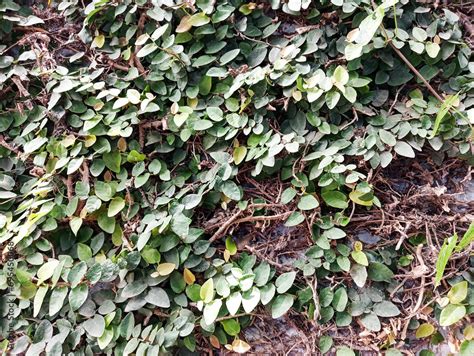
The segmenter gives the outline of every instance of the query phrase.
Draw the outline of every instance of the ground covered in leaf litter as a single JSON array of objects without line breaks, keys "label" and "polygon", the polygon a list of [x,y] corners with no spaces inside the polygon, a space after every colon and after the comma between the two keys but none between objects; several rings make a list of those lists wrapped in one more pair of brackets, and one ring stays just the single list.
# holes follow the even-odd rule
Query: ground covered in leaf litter
[{"label": "ground covered in leaf litter", "polygon": [[[355,209],[347,229],[348,236],[351,242],[362,241],[365,250],[381,250],[391,247],[417,262],[409,268],[400,268],[394,277],[398,284],[396,288],[389,290],[391,300],[403,312],[399,316],[390,318],[379,333],[369,332],[364,326],[353,323],[345,328],[330,324],[321,325],[317,322],[308,320],[307,314],[293,311],[278,319],[272,319],[262,307],[247,320],[249,325],[244,331],[244,336],[255,354],[283,354],[288,355],[319,354],[321,336],[330,335],[337,344],[345,344],[353,350],[358,350],[363,355],[378,355],[381,346],[406,337],[407,342],[400,342],[394,347],[409,354],[414,354],[427,348],[437,355],[445,355],[459,348],[457,337],[444,330],[438,330],[445,339],[434,345],[428,345],[429,339],[421,340],[415,337],[415,331],[420,324],[411,319],[428,320],[432,319],[433,305],[439,297],[445,295],[449,289],[446,280],[457,275],[470,275],[469,260],[471,251],[465,251],[454,256],[447,268],[440,288],[433,293],[434,276],[436,269],[437,254],[445,238],[456,232],[460,235],[466,231],[474,216],[474,185],[472,166],[459,159],[450,159],[438,165],[426,154],[415,160],[399,159],[388,168],[372,172],[372,182],[383,205],[381,209],[366,210],[359,208]],[[239,249],[256,255],[258,259],[266,261],[282,273],[291,270],[294,263],[303,256],[306,250],[313,245],[308,226],[285,227],[281,220],[263,220],[252,226],[250,221],[256,220],[254,216],[245,221],[234,220],[230,225],[228,213],[219,212],[210,226],[211,230],[228,224],[228,232],[237,238]],[[275,201],[275,216],[285,216],[284,208],[277,203],[282,190],[276,181],[259,182],[252,179],[247,192],[250,196],[255,192],[266,195],[270,201]],[[339,282],[347,286],[355,286],[349,275],[347,278],[327,277],[329,283]],[[416,271],[420,264],[426,266],[426,279],[422,281]],[[417,252],[416,246],[423,242],[423,248]],[[302,284],[309,282],[301,279]]]}]

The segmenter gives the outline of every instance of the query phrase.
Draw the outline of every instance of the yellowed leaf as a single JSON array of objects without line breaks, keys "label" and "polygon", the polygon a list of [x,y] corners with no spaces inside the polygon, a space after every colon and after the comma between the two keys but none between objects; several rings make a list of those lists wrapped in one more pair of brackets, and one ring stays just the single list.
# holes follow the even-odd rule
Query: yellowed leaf
[{"label": "yellowed leaf", "polygon": [[102,48],[105,43],[105,39],[104,35],[99,35],[95,37],[92,43],[92,47]]},{"label": "yellowed leaf", "polygon": [[183,33],[189,31],[192,27],[192,25],[189,20],[190,20],[191,16],[185,16],[181,19],[180,23],[176,29],[176,33]]},{"label": "yellowed leaf", "polygon": [[223,256],[226,263],[227,262],[228,262],[230,258],[231,255],[230,254],[229,250],[226,249],[224,252]]},{"label": "yellowed leaf", "polygon": [[433,334],[435,330],[434,326],[432,324],[428,323],[423,323],[425,324],[421,324],[416,331],[416,332],[415,336],[418,338],[424,338],[429,336]]},{"label": "yellowed leaf", "polygon": [[75,136],[71,134],[71,135],[66,136],[61,142],[64,147],[68,147],[73,145],[74,144],[76,140]]},{"label": "yellowed leaf", "polygon": [[162,263],[158,265],[157,270],[158,274],[161,276],[166,276],[172,273],[176,267],[174,263]]},{"label": "yellowed leaf", "polygon": [[237,165],[241,163],[244,159],[247,153],[247,148],[244,146],[234,147],[233,157],[234,161]]},{"label": "yellowed leaf", "polygon": [[91,147],[96,141],[96,136],[94,135],[89,135],[85,137],[85,147]]},{"label": "yellowed leaf", "polygon": [[213,300],[214,294],[214,287],[213,280],[214,279],[210,278],[201,286],[200,292],[200,296],[204,303],[209,303]]},{"label": "yellowed leaf", "polygon": [[472,324],[471,324],[467,326],[466,327],[463,332],[463,334],[466,340],[474,340],[474,325]]},{"label": "yellowed leaf", "polygon": [[94,110],[99,111],[103,108],[104,105],[105,104],[101,101],[98,102],[93,105]]},{"label": "yellowed leaf", "polygon": [[359,198],[366,193],[362,193],[356,190],[353,190],[349,195],[350,199],[355,203],[359,205],[365,206],[369,206],[369,207],[373,205],[373,201],[372,200],[368,201],[365,201]]},{"label": "yellowed leaf", "polygon": [[194,284],[194,283],[196,279],[194,274],[187,268],[185,268],[183,273],[183,277],[186,283],[186,284],[190,285]]},{"label": "yellowed leaf", "polygon": [[198,98],[187,98],[187,102],[188,106],[192,108],[193,109],[195,109],[197,106],[199,102]]},{"label": "yellowed leaf", "polygon": [[245,353],[249,351],[251,347],[250,346],[249,344],[242,340],[238,339],[236,339],[232,344],[232,348],[234,352],[241,353]]},{"label": "yellowed leaf", "polygon": [[176,115],[179,111],[179,104],[176,102],[175,102],[171,105],[170,110],[171,114]]}]

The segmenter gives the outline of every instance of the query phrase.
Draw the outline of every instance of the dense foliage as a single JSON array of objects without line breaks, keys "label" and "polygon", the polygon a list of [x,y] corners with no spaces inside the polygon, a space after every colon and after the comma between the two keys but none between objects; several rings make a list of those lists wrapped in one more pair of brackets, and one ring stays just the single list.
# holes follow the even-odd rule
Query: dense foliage
[{"label": "dense foliage", "polygon": [[[385,168],[398,156],[413,158],[425,147],[439,164],[447,156],[471,160],[474,116],[474,64],[469,46],[464,43],[458,14],[410,0],[346,0],[245,2],[241,1],[108,0],[28,2],[5,0],[0,1],[0,242],[4,251],[0,287],[5,293],[2,303],[2,348],[16,354],[27,351],[27,355],[157,354],[177,347],[195,352],[209,337],[213,345],[244,353],[250,346],[238,336],[255,309],[262,306],[276,319],[293,309],[322,324],[334,323],[342,328],[358,321],[363,328],[376,333],[401,309],[389,299],[398,266],[417,266],[417,258],[402,258],[394,248],[365,250],[361,242],[347,239],[345,227],[355,209],[372,209],[381,205],[369,180],[378,168]],[[308,229],[314,244],[288,269],[242,250],[237,241],[240,226],[260,229],[273,220],[284,229]],[[452,326],[474,311],[474,290],[472,274],[455,277],[448,301],[436,305],[436,316],[428,323],[413,321],[419,337],[429,337],[437,325]],[[469,247],[474,235],[472,229],[463,240],[463,249],[456,250],[457,237],[449,239],[447,258]],[[280,187],[277,195],[255,189],[255,183],[273,180]],[[324,337],[319,345],[321,352],[331,349],[331,337]],[[462,347],[472,350],[472,330]],[[334,276],[350,277],[340,284]],[[13,295],[13,315],[8,314]]]}]

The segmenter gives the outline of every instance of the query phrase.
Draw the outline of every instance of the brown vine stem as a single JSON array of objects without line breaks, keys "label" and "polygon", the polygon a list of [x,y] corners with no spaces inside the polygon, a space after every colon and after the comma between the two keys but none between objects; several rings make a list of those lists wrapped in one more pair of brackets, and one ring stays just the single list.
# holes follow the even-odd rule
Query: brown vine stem
[{"label": "brown vine stem", "polygon": [[274,266],[283,271],[292,271],[292,268],[288,266],[283,265],[268,258],[263,255],[258,251],[254,248],[248,245],[245,245],[245,249],[247,250],[261,259],[265,261],[269,264]]},{"label": "brown vine stem", "polygon": [[19,156],[23,153],[22,152],[11,144],[6,141],[3,135],[0,135],[0,146],[1,146],[14,153],[18,156]]},{"label": "brown vine stem", "polygon": [[238,211],[219,227],[219,228],[212,236],[208,241],[213,242],[220,238],[227,230],[231,225],[240,223],[253,221],[276,220],[287,217],[291,214],[291,212],[287,212],[280,214],[268,216],[251,216],[247,217],[237,220],[244,212],[250,209],[260,208],[267,207],[281,206],[281,204],[268,204],[262,203],[264,204],[250,204],[247,209]]},{"label": "brown vine stem", "polygon": [[439,101],[444,102],[444,100],[440,95],[422,75],[411,63],[398,48],[394,45],[390,39],[387,39],[387,40],[389,44],[395,52],[407,65],[415,74],[425,85],[427,88]]},{"label": "brown vine stem", "polygon": [[[428,89],[437,99],[443,103],[444,100],[438,93],[412,64],[405,56],[393,43],[391,39],[390,39],[384,26],[381,23],[380,28],[387,43],[390,45],[395,52],[417,77],[423,82]],[[373,0],[371,2],[374,9],[377,7]]]}]

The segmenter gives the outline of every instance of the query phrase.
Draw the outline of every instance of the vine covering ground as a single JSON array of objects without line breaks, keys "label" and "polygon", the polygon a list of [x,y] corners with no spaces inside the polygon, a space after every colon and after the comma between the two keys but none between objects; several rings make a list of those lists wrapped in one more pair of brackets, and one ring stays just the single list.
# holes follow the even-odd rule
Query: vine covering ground
[{"label": "vine covering ground", "polygon": [[390,355],[474,354],[474,257],[474,187],[472,179],[474,116],[473,5],[464,1],[366,0],[300,0],[247,2],[239,0],[0,0],[0,240],[2,268],[0,272],[0,351],[14,355],[135,355],[229,353],[283,354]]}]

